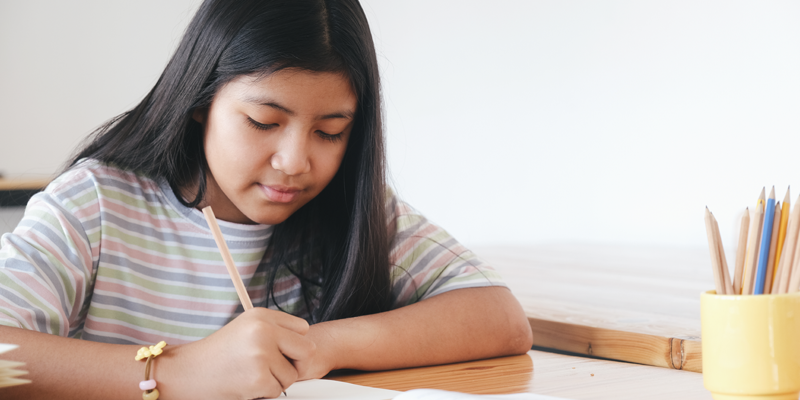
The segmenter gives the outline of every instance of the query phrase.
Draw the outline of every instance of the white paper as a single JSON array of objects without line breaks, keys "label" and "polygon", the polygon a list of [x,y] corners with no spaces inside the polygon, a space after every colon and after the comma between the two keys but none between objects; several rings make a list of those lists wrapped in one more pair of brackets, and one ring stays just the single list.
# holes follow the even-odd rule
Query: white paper
[{"label": "white paper", "polygon": [[295,399],[310,400],[337,400],[341,399],[364,400],[389,400],[402,392],[363,386],[332,380],[316,379],[296,382],[286,390],[287,396],[280,395],[278,399],[284,399],[291,400]]},{"label": "white paper", "polygon": [[565,400],[564,398],[528,393],[497,395],[477,395],[439,390],[429,389],[415,389],[396,396],[393,400]]}]

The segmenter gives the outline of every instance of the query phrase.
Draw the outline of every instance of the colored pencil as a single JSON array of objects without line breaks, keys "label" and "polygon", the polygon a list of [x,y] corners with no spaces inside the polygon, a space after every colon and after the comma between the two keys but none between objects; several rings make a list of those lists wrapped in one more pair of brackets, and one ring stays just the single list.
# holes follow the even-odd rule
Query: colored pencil
[{"label": "colored pencil", "polygon": [[774,264],[773,275],[773,280],[771,294],[778,294],[778,279],[780,275],[780,263],[784,244],[786,237],[790,212],[790,187],[787,187],[787,191],[784,199],[782,203],[781,215],[780,222],[778,239]]},{"label": "colored pencil", "polygon": [[711,219],[712,219],[715,236],[715,240],[717,244],[717,250],[719,253],[719,257],[721,261],[720,270],[721,268],[721,277],[724,290],[724,294],[734,294],[733,288],[729,272],[725,253],[719,230],[718,224],[715,218],[711,212]]},{"label": "colored pencil", "polygon": [[721,272],[721,264],[720,255],[716,241],[716,235],[714,230],[711,212],[710,212],[706,206],[705,215],[705,221],[709,251],[711,259],[713,275],[715,286],[716,294],[725,294],[725,289]]},{"label": "colored pencil", "polygon": [[780,203],[776,203],[774,210],[773,224],[770,243],[770,247],[765,279],[763,293],[768,295],[771,291],[773,281],[775,265],[775,258],[778,239],[781,216],[781,212]]},{"label": "colored pencil", "polygon": [[765,191],[763,188],[759,197],[754,214],[750,222],[750,226],[748,234],[748,240],[747,253],[744,274],[742,289],[742,294],[753,295],[755,276],[759,252],[764,210]]},{"label": "colored pencil", "polygon": [[800,288],[800,271],[797,270],[800,268],[800,239],[795,244],[795,251],[793,260],[791,264],[787,264],[787,267],[790,267],[790,278],[789,283],[787,287],[786,293],[792,293],[797,292]]},{"label": "colored pencil", "polygon": [[776,256],[775,263],[777,267],[782,252],[783,244],[785,240],[788,223],[790,212],[790,189],[791,188],[787,187],[787,191],[784,199],[782,203],[780,226],[778,241],[778,246],[776,250]]},{"label": "colored pencil", "polygon": [[764,212],[760,248],[758,261],[756,269],[755,281],[753,290],[753,294],[759,295],[764,293],[764,287],[765,283],[770,250],[772,230],[773,230],[775,211],[775,193],[774,185],[766,202],[766,207]]},{"label": "colored pencil", "polygon": [[734,279],[733,284],[733,290],[732,294],[741,294],[742,290],[743,267],[744,267],[747,243],[750,214],[749,208],[746,208],[744,215],[742,217],[740,227],[735,263]]},{"label": "colored pencil", "polygon": [[242,304],[244,311],[254,308],[238,271],[235,266],[233,259],[220,229],[216,221],[216,218],[210,206],[202,209],[203,213],[211,231],[235,288],[238,296]]},{"label": "colored pencil", "polygon": [[784,243],[779,266],[780,273],[777,280],[778,289],[777,293],[782,294],[787,292],[791,277],[791,270],[795,252],[798,235],[800,232],[800,206],[800,195],[791,213],[789,218],[787,230],[787,235]]}]

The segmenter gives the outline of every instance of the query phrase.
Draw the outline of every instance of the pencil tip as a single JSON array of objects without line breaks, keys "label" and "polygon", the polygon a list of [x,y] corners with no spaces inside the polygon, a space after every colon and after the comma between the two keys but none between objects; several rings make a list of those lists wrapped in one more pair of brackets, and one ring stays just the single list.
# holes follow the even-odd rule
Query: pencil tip
[{"label": "pencil tip", "polygon": [[788,204],[790,200],[790,187],[787,187],[787,189],[785,197],[783,202],[785,203],[783,204]]},{"label": "pencil tip", "polygon": [[770,199],[775,199],[775,190],[774,186],[773,186],[770,193],[769,198]]}]

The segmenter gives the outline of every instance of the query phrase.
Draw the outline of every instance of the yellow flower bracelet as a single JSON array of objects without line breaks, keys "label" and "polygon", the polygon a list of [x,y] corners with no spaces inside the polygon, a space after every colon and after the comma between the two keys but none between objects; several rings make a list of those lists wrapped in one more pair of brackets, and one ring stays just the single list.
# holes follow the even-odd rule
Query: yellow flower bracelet
[{"label": "yellow flower bracelet", "polygon": [[159,392],[156,388],[156,383],[155,379],[150,379],[150,372],[152,359],[163,353],[163,349],[167,344],[166,342],[162,341],[155,345],[147,347],[143,347],[139,349],[135,358],[136,361],[146,359],[145,377],[144,380],[139,383],[139,388],[144,391],[142,396],[143,400],[157,400],[159,396]]}]

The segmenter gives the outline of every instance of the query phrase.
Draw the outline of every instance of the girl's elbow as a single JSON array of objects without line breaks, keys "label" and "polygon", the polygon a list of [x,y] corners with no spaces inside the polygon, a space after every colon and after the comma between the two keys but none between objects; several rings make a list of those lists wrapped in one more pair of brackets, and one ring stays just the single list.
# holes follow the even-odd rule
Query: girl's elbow
[{"label": "girl's elbow", "polygon": [[532,348],[533,342],[533,336],[531,327],[526,317],[521,319],[516,319],[509,324],[506,339],[507,346],[506,351],[509,354],[524,354]]}]

